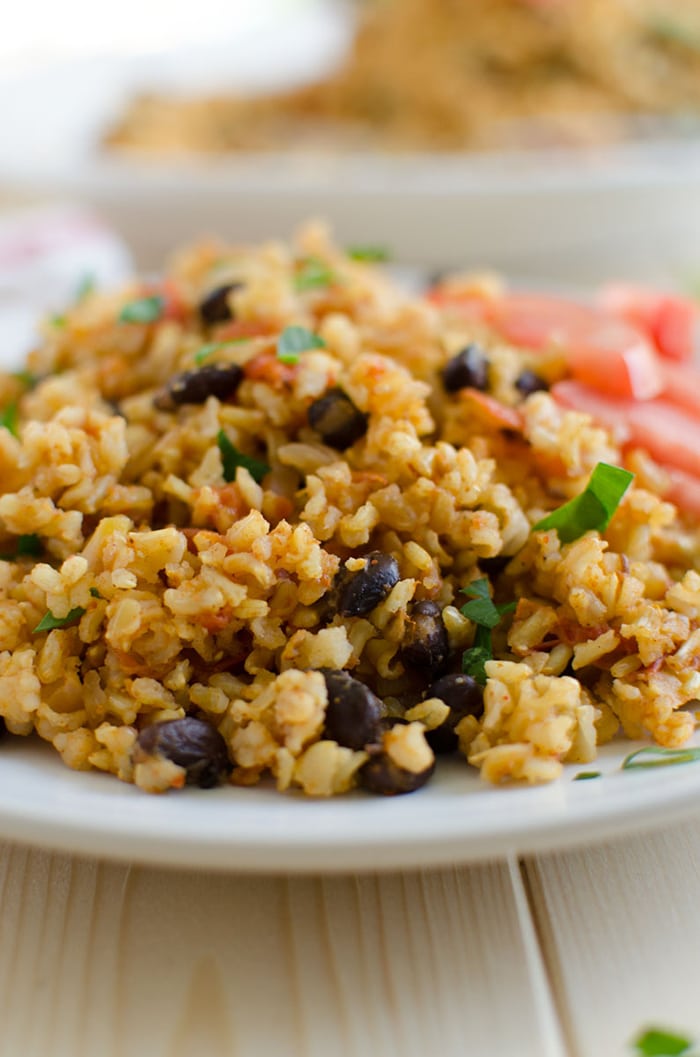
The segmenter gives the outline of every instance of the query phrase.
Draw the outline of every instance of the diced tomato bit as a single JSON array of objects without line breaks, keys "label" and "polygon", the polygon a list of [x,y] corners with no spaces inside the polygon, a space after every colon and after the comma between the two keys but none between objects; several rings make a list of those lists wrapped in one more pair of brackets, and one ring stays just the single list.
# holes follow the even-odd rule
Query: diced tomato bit
[{"label": "diced tomato bit", "polygon": [[667,465],[662,467],[669,479],[669,487],[664,493],[664,498],[672,502],[681,509],[700,517],[700,477]]},{"label": "diced tomato bit", "polygon": [[472,388],[465,388],[459,391],[459,400],[472,411],[477,414],[484,423],[494,428],[511,430],[517,432],[522,432],[524,420],[521,412],[516,408],[505,405],[488,394]]},{"label": "diced tomato bit", "polygon": [[665,400],[684,408],[691,414],[700,417],[700,368],[688,363],[673,362],[669,360],[663,362],[661,366],[664,382],[663,396]]},{"label": "diced tomato bit", "polygon": [[691,299],[632,284],[614,283],[604,288],[599,295],[599,303],[607,310],[638,327],[652,340],[661,355],[671,360],[688,361],[694,356],[695,336],[700,310],[699,306]]},{"label": "diced tomato bit", "polygon": [[164,300],[164,306],[161,318],[181,322],[184,320],[187,314],[187,307],[183,299],[180,289],[173,279],[166,278],[163,281],[160,293]]},{"label": "diced tomato bit", "polygon": [[567,379],[554,384],[550,391],[557,403],[564,408],[587,413],[597,422],[607,428],[620,444],[629,440],[630,434],[626,419],[626,412],[632,401],[615,400],[602,395],[590,387],[573,380]]},{"label": "diced tomato bit", "polygon": [[458,317],[462,322],[487,323],[490,316],[492,302],[493,298],[485,292],[479,291],[460,292],[447,288],[435,287],[428,292],[425,299],[439,309]]},{"label": "diced tomato bit", "polygon": [[204,613],[199,616],[198,623],[210,632],[215,632],[223,630],[231,621],[232,611],[230,607],[224,607],[216,612]]},{"label": "diced tomato bit", "polygon": [[294,381],[297,371],[297,365],[283,363],[277,356],[274,350],[264,350],[256,355],[244,365],[244,372],[246,377],[251,380],[266,382],[275,388],[279,388]]}]

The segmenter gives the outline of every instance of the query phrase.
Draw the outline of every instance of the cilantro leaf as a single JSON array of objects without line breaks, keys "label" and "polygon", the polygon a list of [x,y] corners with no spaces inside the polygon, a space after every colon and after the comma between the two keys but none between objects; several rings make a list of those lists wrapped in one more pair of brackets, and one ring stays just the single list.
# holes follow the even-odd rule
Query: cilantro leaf
[{"label": "cilantro leaf", "polygon": [[89,272],[82,276],[76,287],[75,294],[75,300],[78,304],[96,289],[96,278],[93,273]]},{"label": "cilantro leaf", "polygon": [[373,262],[383,262],[389,260],[390,256],[389,250],[386,247],[378,245],[354,245],[346,247],[346,253],[348,257],[356,261]]},{"label": "cilantro leaf", "polygon": [[29,370],[19,370],[12,373],[12,377],[24,385],[26,389],[33,389],[38,383],[40,378]]},{"label": "cilantro leaf", "polygon": [[486,632],[489,636],[488,646],[484,646],[476,645],[469,649],[464,651],[462,659],[462,671],[471,676],[482,686],[486,685],[487,678],[485,670],[485,663],[493,659],[490,638],[490,632]]},{"label": "cilantro leaf", "polygon": [[95,598],[102,600],[104,596],[102,596],[97,588],[93,586],[90,589],[90,595]]},{"label": "cilantro leaf", "polygon": [[26,556],[37,557],[41,555],[43,550],[43,545],[39,536],[35,534],[27,534],[18,536],[16,552],[1,554],[0,559],[7,561],[13,561],[20,557]]},{"label": "cilantro leaf", "polygon": [[33,633],[38,633],[68,626],[76,622],[83,616],[86,611],[83,607],[75,607],[69,611],[65,617],[61,618],[57,618],[48,610],[38,625],[33,629]]},{"label": "cilantro leaf", "polygon": [[693,1044],[692,1040],[657,1028],[651,1028],[644,1031],[633,1043],[636,1053],[641,1057],[681,1057],[688,1052]]},{"label": "cilantro leaf", "polygon": [[690,747],[675,749],[669,749],[658,746],[649,746],[629,754],[622,763],[622,770],[639,769],[648,769],[700,761],[700,748]]},{"label": "cilantro leaf", "polygon": [[0,411],[0,425],[8,430],[13,436],[18,437],[18,423],[19,419],[18,406],[16,402],[12,402]]},{"label": "cilantro leaf", "polygon": [[503,615],[514,610],[517,603],[513,602],[497,605],[493,602],[489,594],[488,579],[482,578],[472,582],[462,589],[462,593],[472,596],[472,601],[468,602],[461,608],[461,612],[475,623],[486,628],[492,628],[498,625]]},{"label": "cilantro leaf", "polygon": [[247,469],[256,482],[260,482],[270,469],[269,465],[262,460],[241,453],[229,439],[222,428],[217,435],[217,443],[221,453],[224,479],[228,482],[235,481],[237,468],[241,466]]},{"label": "cilantro leaf", "polygon": [[309,257],[300,262],[300,269],[295,274],[293,281],[294,287],[299,293],[306,290],[330,285],[337,280],[331,268],[321,259],[316,257]]},{"label": "cilantro leaf", "polygon": [[118,319],[122,323],[134,323],[141,324],[154,322],[161,317],[165,304],[164,298],[158,294],[128,302],[122,307]]},{"label": "cilantro leaf", "polygon": [[593,471],[586,487],[583,492],[548,515],[533,526],[533,531],[556,529],[561,543],[572,542],[591,530],[605,531],[632,481],[635,474],[616,466],[599,462]]},{"label": "cilantro leaf", "polygon": [[302,326],[292,325],[285,328],[282,332],[277,343],[277,358],[283,363],[293,365],[298,363],[300,354],[305,351],[316,348],[324,348],[326,344],[324,340],[313,332]]}]

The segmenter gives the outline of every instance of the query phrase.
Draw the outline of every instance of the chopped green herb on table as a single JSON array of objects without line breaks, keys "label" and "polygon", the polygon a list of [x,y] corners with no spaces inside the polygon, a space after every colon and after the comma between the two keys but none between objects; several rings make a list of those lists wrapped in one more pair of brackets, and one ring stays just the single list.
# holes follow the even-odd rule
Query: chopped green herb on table
[{"label": "chopped green herb on table", "polygon": [[634,1053],[639,1057],[687,1057],[691,1057],[691,1050],[694,1046],[694,1041],[683,1036],[658,1028],[649,1028],[642,1032],[633,1043]]},{"label": "chopped green herb on table", "polygon": [[362,262],[384,262],[390,259],[390,254],[387,248],[379,245],[354,245],[346,248],[346,253],[348,257],[354,260]]}]

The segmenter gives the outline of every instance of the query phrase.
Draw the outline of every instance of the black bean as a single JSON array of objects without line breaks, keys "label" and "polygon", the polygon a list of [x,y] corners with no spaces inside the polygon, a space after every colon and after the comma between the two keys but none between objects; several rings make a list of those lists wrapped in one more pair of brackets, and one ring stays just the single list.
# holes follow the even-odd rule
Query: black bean
[{"label": "black bean", "polygon": [[308,419],[310,426],[320,434],[325,444],[337,450],[345,450],[367,433],[368,416],[358,410],[350,398],[340,388],[333,388],[310,405],[308,409]]},{"label": "black bean", "polygon": [[353,749],[362,749],[365,745],[377,742],[381,736],[382,720],[386,711],[384,704],[367,686],[343,670],[322,670],[327,687],[328,701],[325,718],[325,734],[340,745]]},{"label": "black bean", "polygon": [[401,660],[407,667],[436,672],[442,668],[448,657],[449,647],[447,634],[443,621],[440,607],[433,601],[421,601],[414,605],[409,614],[399,654]]},{"label": "black bean", "polygon": [[434,772],[435,766],[434,760],[424,771],[416,773],[398,766],[385,751],[379,751],[371,757],[361,768],[358,775],[360,785],[370,792],[382,795],[398,795],[413,792],[425,784]]},{"label": "black bean", "polygon": [[398,581],[400,576],[398,564],[394,557],[383,552],[375,551],[368,554],[364,568],[352,574],[341,584],[338,608],[339,613],[344,616],[359,616],[367,614],[385,598]]},{"label": "black bean", "polygon": [[1,740],[4,736],[6,732],[6,726],[3,718],[1,716],[0,718],[0,738]]},{"label": "black bean", "polygon": [[233,291],[240,288],[243,284],[239,282],[231,282],[214,288],[204,297],[199,306],[199,313],[203,323],[210,325],[230,321],[233,317],[233,312],[230,305],[229,294]]},{"label": "black bean", "polygon": [[515,386],[524,397],[538,391],[545,391],[549,389],[548,383],[540,376],[528,369],[524,369],[515,381]]},{"label": "black bean", "polygon": [[196,784],[203,788],[212,788],[221,782],[231,769],[225,741],[219,731],[209,723],[194,717],[185,718],[151,724],[140,732],[137,741],[138,750],[149,756],[160,756],[186,769],[186,780],[188,784]]},{"label": "black bean", "polygon": [[183,372],[173,377],[164,389],[154,399],[155,406],[161,410],[171,410],[175,407],[185,404],[203,404],[211,395],[225,401],[235,392],[243,377],[243,370],[237,364],[212,364],[190,371]]},{"label": "black bean", "polygon": [[444,387],[447,392],[455,392],[465,387],[469,387],[484,391],[488,389],[490,362],[478,344],[471,343],[450,359],[443,369],[442,377]]},{"label": "black bean", "polygon": [[451,709],[443,725],[426,732],[426,738],[433,751],[439,754],[452,752],[457,749],[458,741],[454,728],[466,715],[471,715],[478,719],[483,715],[483,688],[469,675],[461,673],[445,675],[432,684],[426,693],[426,698],[439,698]]},{"label": "black bean", "polygon": [[479,559],[479,568],[491,576],[496,576],[503,571],[511,560],[512,556],[501,555],[497,555],[492,557]]}]

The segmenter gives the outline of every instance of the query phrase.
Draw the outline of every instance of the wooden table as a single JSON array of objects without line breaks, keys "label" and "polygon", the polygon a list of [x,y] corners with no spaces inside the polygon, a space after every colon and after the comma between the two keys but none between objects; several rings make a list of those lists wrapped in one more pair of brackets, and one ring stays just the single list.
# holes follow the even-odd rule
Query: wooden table
[{"label": "wooden table", "polygon": [[0,849],[0,1057],[468,1057],[624,1057],[629,1039],[650,1022],[700,1036],[700,815],[695,820],[590,849],[476,866],[392,875],[292,878],[210,875],[102,863],[8,845]]}]

